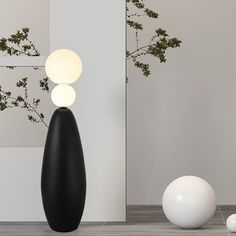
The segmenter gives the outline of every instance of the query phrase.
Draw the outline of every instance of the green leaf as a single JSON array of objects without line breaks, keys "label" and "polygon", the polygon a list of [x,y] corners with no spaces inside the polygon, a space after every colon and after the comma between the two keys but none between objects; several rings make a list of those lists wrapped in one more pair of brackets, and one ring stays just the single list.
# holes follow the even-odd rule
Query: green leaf
[{"label": "green leaf", "polygon": [[134,65],[138,68],[140,68],[144,76],[147,77],[151,74],[149,67],[149,64],[142,63],[138,61],[136,61]]},{"label": "green leaf", "polygon": [[135,6],[140,9],[143,9],[144,7],[144,5],[143,0],[129,0],[131,1],[128,0],[127,2],[132,2],[134,5]]},{"label": "green leaf", "polygon": [[135,29],[136,30],[142,30],[143,29],[143,25],[140,23],[136,22],[132,20],[127,20],[127,23],[130,27]]},{"label": "green leaf", "polygon": [[158,13],[157,13],[154,11],[150,9],[146,8],[144,11],[148,17],[153,18],[158,18]]}]

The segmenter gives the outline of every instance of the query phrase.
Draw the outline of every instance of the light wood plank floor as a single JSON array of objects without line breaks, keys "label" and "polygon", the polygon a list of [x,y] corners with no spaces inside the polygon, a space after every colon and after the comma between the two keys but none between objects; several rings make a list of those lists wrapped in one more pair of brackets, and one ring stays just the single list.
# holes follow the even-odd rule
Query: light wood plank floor
[{"label": "light wood plank floor", "polygon": [[55,236],[59,235],[80,236],[152,236],[231,236],[236,235],[228,232],[224,222],[230,214],[236,213],[236,206],[224,206],[218,207],[214,216],[203,228],[196,230],[183,230],[177,228],[168,222],[163,213],[160,206],[127,206],[127,222],[123,223],[111,222],[87,223],[82,223],[78,230],[67,234],[57,233],[51,230],[46,222],[0,222],[0,236]]}]

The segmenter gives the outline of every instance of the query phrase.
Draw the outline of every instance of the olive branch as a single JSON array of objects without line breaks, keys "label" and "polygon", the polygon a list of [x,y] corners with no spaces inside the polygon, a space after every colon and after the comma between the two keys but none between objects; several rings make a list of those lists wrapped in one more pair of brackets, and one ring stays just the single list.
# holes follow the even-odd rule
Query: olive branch
[{"label": "olive branch", "polygon": [[[151,73],[150,65],[147,63],[141,61],[145,56],[150,55],[157,59],[161,63],[166,63],[166,52],[168,48],[174,48],[179,47],[182,42],[178,39],[174,37],[174,38],[169,37],[168,33],[164,30],[160,28],[156,29],[153,35],[148,41],[148,42],[143,45],[141,45],[139,38],[140,34],[144,28],[144,25],[139,21],[141,17],[147,17],[156,20],[158,19],[158,13],[150,9],[145,7],[144,0],[126,0],[127,4],[126,11],[126,23],[131,29],[135,31],[135,41],[136,47],[134,51],[126,50],[126,57],[127,61],[131,60],[134,66],[140,69],[143,76],[148,77]],[[127,80],[128,83],[128,77]]]},{"label": "olive branch", "polygon": [[[29,97],[29,87],[28,89],[29,81],[29,77],[24,77],[17,81],[15,86],[22,89],[22,94],[13,95],[13,92],[6,90],[0,85],[0,111],[4,111],[8,109],[18,108],[23,109],[27,112],[27,117],[29,121],[38,124],[43,124],[46,128],[48,125],[45,121],[45,115],[39,111],[40,102],[41,102],[40,98],[34,98],[30,100]],[[29,28],[22,28],[21,30],[17,30],[16,33],[7,38],[3,37],[0,40],[0,50],[3,56],[22,56],[20,55],[29,56],[40,56],[40,54],[33,42],[29,38]],[[38,81],[38,85],[41,90],[47,93],[51,92],[50,91],[49,84],[49,79],[46,77]],[[8,66],[6,67],[12,70],[16,68],[15,66]],[[38,67],[31,67],[35,70],[38,70]]]}]

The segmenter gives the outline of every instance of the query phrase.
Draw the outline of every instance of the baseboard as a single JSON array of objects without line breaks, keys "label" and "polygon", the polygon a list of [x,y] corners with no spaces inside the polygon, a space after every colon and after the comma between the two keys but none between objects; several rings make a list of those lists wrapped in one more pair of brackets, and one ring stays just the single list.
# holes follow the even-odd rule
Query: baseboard
[{"label": "baseboard", "polygon": [[[127,214],[126,219],[127,217],[127,222],[166,222],[167,220],[163,212],[162,207],[161,205],[127,205]],[[217,212],[220,208],[221,211],[229,211],[236,212],[236,205],[221,205],[217,206]]]}]

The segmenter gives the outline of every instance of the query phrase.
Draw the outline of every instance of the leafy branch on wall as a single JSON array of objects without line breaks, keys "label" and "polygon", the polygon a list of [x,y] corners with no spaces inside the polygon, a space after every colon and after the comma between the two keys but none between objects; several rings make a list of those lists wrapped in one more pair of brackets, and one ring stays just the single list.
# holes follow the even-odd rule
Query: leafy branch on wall
[{"label": "leafy branch on wall", "polygon": [[[161,63],[166,63],[166,52],[168,48],[173,48],[180,47],[182,41],[175,37],[173,38],[169,37],[169,36],[165,29],[159,28],[156,29],[153,35],[146,44],[142,45],[140,43],[139,37],[141,32],[144,30],[144,25],[139,21],[143,17],[147,17],[156,20],[158,19],[158,13],[152,10],[145,7],[144,0],[126,0],[127,4],[126,14],[127,22],[127,26],[134,30],[135,34],[135,42],[136,46],[135,50],[127,50],[126,55],[127,61],[131,60],[134,66],[140,69],[143,76],[147,77],[151,74],[150,65],[140,60],[145,60],[144,56],[150,55],[157,59]],[[136,10],[130,10],[134,8]]]},{"label": "leafy branch on wall", "polygon": [[[46,128],[48,125],[45,121],[45,116],[39,109],[40,104],[41,100],[38,98],[29,99],[29,78],[24,77],[17,81],[15,86],[22,89],[22,94],[13,95],[13,92],[6,90],[0,85],[0,111],[4,111],[8,109],[18,108],[23,109],[27,112],[27,117],[29,121],[38,124],[43,124]],[[40,56],[40,54],[33,42],[29,38],[29,28],[23,28],[19,30],[14,34],[7,38],[3,37],[0,40],[0,51],[3,56],[22,56],[20,55],[29,56]],[[49,84],[49,80],[47,77],[37,81],[38,85],[41,90],[47,93],[51,92],[50,91]],[[12,70],[16,67],[12,66],[8,66],[7,68]],[[35,70],[40,69],[37,67],[31,67]]]}]

